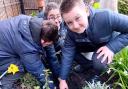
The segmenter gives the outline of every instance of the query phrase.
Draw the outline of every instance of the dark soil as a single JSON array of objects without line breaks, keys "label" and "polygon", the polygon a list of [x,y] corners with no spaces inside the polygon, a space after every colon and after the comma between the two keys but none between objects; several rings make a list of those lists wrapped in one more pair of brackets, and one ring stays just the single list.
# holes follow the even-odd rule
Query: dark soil
[{"label": "dark soil", "polygon": [[[83,88],[86,84],[85,80],[86,81],[88,81],[93,75],[94,77],[95,71],[96,70],[90,69],[87,70],[82,72],[77,73],[79,72],[72,71],[69,78],[68,79],[69,89],[82,89],[82,86]],[[99,76],[100,78],[100,82],[103,83],[107,81],[110,77],[112,73],[108,74],[106,72],[104,73]],[[117,81],[118,77],[117,75],[117,77],[113,77],[112,79],[107,82],[107,86],[108,85],[111,87],[113,87],[113,83],[115,83]],[[118,86],[113,89],[122,89]]]}]

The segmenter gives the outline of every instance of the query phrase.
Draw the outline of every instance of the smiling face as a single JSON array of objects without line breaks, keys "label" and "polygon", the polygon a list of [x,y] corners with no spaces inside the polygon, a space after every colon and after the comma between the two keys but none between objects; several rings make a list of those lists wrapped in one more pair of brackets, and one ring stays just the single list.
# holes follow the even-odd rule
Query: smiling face
[{"label": "smiling face", "polygon": [[64,12],[62,16],[67,25],[71,31],[78,33],[82,33],[87,29],[89,24],[88,23],[88,18],[89,14],[84,7],[81,7],[77,5],[73,7],[69,12],[65,13]]}]

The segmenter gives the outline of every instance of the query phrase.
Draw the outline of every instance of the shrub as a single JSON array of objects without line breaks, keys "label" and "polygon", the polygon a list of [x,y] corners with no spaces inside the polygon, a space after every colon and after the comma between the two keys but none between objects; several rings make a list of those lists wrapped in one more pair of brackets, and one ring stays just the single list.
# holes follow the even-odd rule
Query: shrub
[{"label": "shrub", "polygon": [[118,86],[122,87],[120,88],[123,89],[128,89],[128,47],[125,48],[115,55],[113,63],[111,64],[109,70],[113,71],[112,72],[111,76],[110,77],[107,82],[108,82],[114,78],[116,77],[117,81],[116,79],[113,85],[114,89],[115,88]]},{"label": "shrub", "polygon": [[118,0],[118,8],[119,12],[124,14],[128,15],[128,3],[127,5],[128,1],[128,0]]}]

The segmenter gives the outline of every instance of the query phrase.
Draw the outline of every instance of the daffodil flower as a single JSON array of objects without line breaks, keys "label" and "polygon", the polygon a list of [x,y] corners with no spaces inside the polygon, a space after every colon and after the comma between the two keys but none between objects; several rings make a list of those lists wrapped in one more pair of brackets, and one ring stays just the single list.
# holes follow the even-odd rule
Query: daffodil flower
[{"label": "daffodil flower", "polygon": [[5,71],[0,77],[0,80],[5,74],[9,73],[13,73],[13,75],[17,72],[19,71],[18,65],[17,67],[15,64],[9,64],[11,65],[7,68],[9,69]]},{"label": "daffodil flower", "polygon": [[8,68],[7,72],[9,73],[13,73],[13,76],[16,72],[20,71],[19,70],[18,66],[17,66],[13,64],[11,64]]}]

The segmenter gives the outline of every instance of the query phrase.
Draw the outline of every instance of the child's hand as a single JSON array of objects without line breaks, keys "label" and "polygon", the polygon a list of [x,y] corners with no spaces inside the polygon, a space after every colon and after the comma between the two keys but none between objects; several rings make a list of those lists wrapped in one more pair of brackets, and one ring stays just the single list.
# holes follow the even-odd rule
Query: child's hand
[{"label": "child's hand", "polygon": [[67,86],[66,80],[60,80],[60,86],[59,84],[60,89],[68,89],[68,84]]},{"label": "child's hand", "polygon": [[103,59],[101,61],[102,64],[105,60],[107,60],[107,64],[111,63],[113,58],[114,54],[107,46],[102,46],[104,47],[99,48],[97,52],[98,53],[100,54],[97,56],[97,60],[98,59],[102,56],[103,56]]}]

